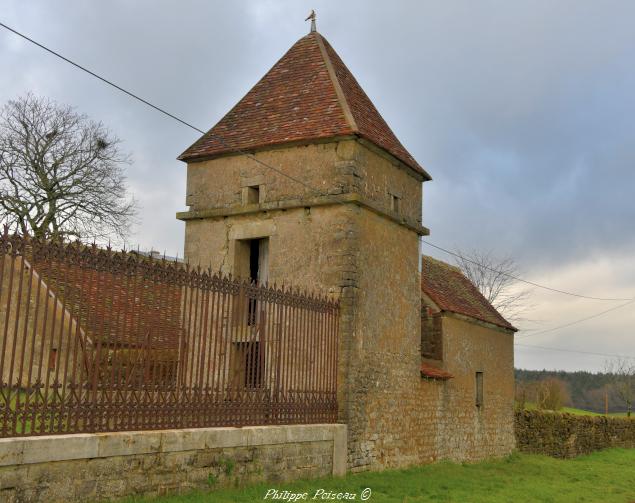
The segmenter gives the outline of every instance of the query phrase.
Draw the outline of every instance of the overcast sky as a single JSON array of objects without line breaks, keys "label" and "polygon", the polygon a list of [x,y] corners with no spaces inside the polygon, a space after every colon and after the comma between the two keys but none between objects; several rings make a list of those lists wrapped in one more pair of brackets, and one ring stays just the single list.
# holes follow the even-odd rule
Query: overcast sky
[{"label": "overcast sky", "polygon": [[[474,249],[516,258],[525,278],[560,289],[601,297],[635,298],[635,29],[635,2],[589,1],[398,1],[384,2],[320,0],[258,1],[49,1],[1,0],[0,20],[205,130],[214,125],[309,27],[303,20],[312,7],[318,11],[318,30],[330,41],[400,139],[434,179],[424,186],[424,224],[433,230],[429,241],[447,248]],[[174,215],[184,209],[185,165],[174,159],[198,137],[197,133],[166,118],[3,30],[0,34],[0,103],[30,91],[70,105],[111,127],[135,160],[128,170],[129,186],[141,205],[140,223],[130,241],[182,256],[184,226]],[[635,303],[573,327],[519,339],[522,344],[635,356]],[[518,324],[523,328],[544,330],[589,316],[621,304],[575,298],[533,289],[528,322]],[[603,357],[516,346],[517,367],[601,370]],[[425,252],[446,260],[452,259],[427,247]]]}]

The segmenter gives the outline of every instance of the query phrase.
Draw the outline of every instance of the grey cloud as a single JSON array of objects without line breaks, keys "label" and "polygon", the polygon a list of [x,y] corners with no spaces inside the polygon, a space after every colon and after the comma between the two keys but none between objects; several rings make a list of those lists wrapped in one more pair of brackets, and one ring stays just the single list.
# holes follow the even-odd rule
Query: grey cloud
[{"label": "grey cloud", "polygon": [[[313,6],[318,10],[318,29],[330,40],[400,138],[435,179],[424,187],[424,221],[432,230],[431,240],[443,245],[497,250],[501,255],[513,254],[528,274],[549,271],[592,256],[623,255],[634,247],[635,129],[635,35],[632,29],[635,3],[624,1],[525,1],[381,2],[323,0],[318,6],[306,0],[235,2],[192,0],[186,2],[148,1],[89,2],[70,0],[56,2],[6,0],[2,20],[204,129],[211,127],[309,27],[302,20]],[[182,254],[183,225],[173,215],[184,207],[185,166],[174,158],[199,135],[137,103],[3,31],[0,35],[0,103],[30,90],[70,104],[106,124],[124,140],[135,161],[128,172],[131,189],[142,205],[141,224],[132,239],[143,246]],[[620,287],[635,276],[635,265],[621,276]]]}]

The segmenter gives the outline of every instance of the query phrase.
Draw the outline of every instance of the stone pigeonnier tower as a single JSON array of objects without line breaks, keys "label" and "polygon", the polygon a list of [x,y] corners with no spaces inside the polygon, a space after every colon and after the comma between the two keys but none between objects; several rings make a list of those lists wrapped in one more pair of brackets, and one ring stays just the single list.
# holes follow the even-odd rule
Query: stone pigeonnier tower
[{"label": "stone pigeonnier tower", "polygon": [[330,44],[314,30],[296,42],[268,73],[209,131],[178,157],[187,164],[187,210],[176,215],[186,223],[185,256],[190,262],[233,274],[339,294],[341,303],[338,391],[341,421],[349,426],[349,468],[356,470],[424,461],[427,435],[422,432],[420,376],[421,292],[419,269],[419,239],[429,231],[422,225],[422,184],[431,177],[404,148]]}]

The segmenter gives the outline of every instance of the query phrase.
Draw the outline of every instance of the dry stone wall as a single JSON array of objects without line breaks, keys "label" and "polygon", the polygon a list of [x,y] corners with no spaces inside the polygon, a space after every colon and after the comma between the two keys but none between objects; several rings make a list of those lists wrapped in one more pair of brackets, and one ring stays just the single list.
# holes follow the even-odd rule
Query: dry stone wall
[{"label": "dry stone wall", "polygon": [[599,450],[614,447],[635,448],[635,420],[626,418],[618,418],[598,416],[584,416],[536,411],[517,411],[515,418],[515,430],[518,449],[523,452],[547,455],[560,458],[569,458]]}]

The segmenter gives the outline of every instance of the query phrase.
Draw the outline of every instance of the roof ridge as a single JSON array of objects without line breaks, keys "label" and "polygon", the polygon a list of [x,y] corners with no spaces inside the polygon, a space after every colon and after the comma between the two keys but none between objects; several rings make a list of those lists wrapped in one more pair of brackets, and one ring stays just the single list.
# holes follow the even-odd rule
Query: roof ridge
[{"label": "roof ridge", "polygon": [[422,255],[422,261],[432,261],[437,263],[442,266],[459,273],[465,276],[465,275],[462,270],[458,266],[436,258],[429,255]]},{"label": "roof ridge", "polygon": [[464,315],[474,319],[490,323],[509,330],[518,331],[492,304],[466,275],[456,266],[430,256],[422,255],[421,289],[442,311],[448,311]]},{"label": "roof ridge", "polygon": [[328,54],[325,47],[322,36],[319,32],[315,32],[314,35],[327,70],[330,79],[333,85],[341,108],[345,118],[354,133],[359,133],[359,127],[358,127],[352,112],[334,68],[331,59]]},{"label": "roof ridge", "polygon": [[221,155],[298,142],[312,142],[351,136],[365,140],[382,150],[426,180],[431,178],[401,143],[349,69],[326,38],[316,31],[299,39],[216,124],[199,138],[178,157],[186,162],[207,160]]}]

